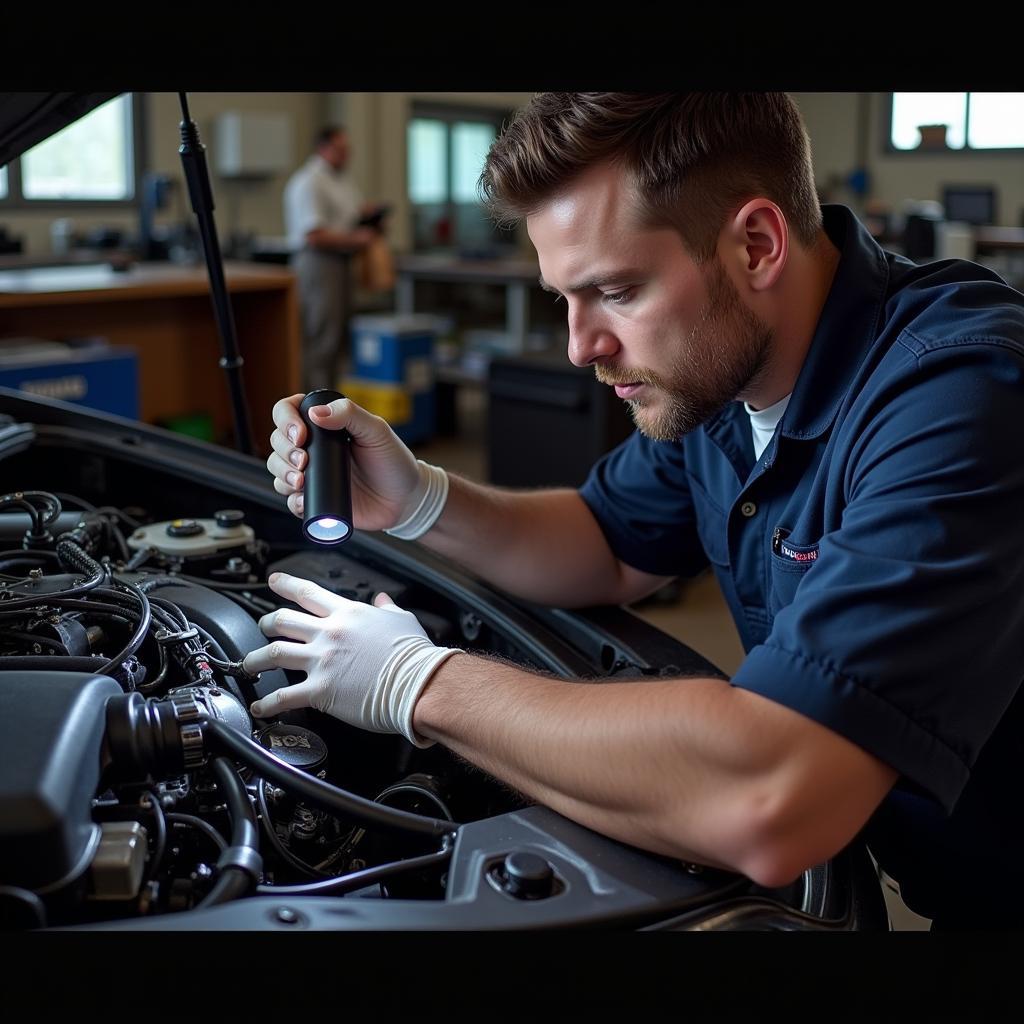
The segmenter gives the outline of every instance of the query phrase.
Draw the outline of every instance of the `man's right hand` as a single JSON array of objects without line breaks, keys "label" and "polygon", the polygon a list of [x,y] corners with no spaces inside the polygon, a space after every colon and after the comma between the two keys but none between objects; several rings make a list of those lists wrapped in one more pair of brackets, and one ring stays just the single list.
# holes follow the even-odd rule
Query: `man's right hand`
[{"label": "man's right hand", "polygon": [[[404,521],[418,506],[425,490],[417,460],[384,419],[368,412],[347,399],[341,399],[324,406],[315,406],[310,411],[311,421],[328,430],[347,429],[352,437],[350,450],[353,517],[355,529],[385,530]],[[307,442],[307,429],[298,411],[304,395],[295,394],[277,402],[273,409],[274,430],[270,439],[273,452],[267,460],[267,467],[274,478],[274,489],[287,497],[289,511],[301,518],[303,514],[303,473],[309,457],[303,447]]]}]

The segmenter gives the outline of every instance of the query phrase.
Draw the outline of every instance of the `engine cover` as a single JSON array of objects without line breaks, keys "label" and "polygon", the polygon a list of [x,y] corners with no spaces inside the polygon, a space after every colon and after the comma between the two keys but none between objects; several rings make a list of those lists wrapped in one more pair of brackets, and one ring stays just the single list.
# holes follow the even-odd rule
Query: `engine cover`
[{"label": "engine cover", "polygon": [[0,877],[6,883],[38,891],[60,888],[86,869],[100,835],[91,815],[92,803],[101,775],[100,751],[105,729],[105,708],[108,698],[123,691],[110,677],[70,672],[0,671],[0,755],[5,766],[0,774]]}]

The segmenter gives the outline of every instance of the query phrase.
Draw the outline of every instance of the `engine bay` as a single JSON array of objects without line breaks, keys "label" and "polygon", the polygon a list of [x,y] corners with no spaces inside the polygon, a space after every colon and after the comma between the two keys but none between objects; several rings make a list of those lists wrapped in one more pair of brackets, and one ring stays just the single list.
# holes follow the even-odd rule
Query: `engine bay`
[{"label": "engine bay", "polygon": [[827,865],[784,892],[763,893],[742,877],[660,857],[598,835],[530,801],[438,745],[420,750],[401,737],[366,733],[312,709],[254,721],[249,703],[303,676],[278,669],[252,678],[241,667],[245,654],[267,642],[257,622],[283,603],[265,584],[270,573],[284,570],[358,602],[383,591],[415,614],[432,640],[567,678],[620,679],[715,672],[699,655],[618,608],[572,613],[514,603],[417,546],[362,534],[340,549],[317,548],[304,538],[258,461],[116,418],[68,411],[59,402],[7,400],[0,432],[0,734],[8,766],[0,783],[0,908],[5,926],[19,928],[523,928],[605,923],[638,927],[693,927],[713,916],[726,928],[761,918],[785,921],[785,927],[851,927],[871,919],[872,904],[853,899],[845,865]]}]

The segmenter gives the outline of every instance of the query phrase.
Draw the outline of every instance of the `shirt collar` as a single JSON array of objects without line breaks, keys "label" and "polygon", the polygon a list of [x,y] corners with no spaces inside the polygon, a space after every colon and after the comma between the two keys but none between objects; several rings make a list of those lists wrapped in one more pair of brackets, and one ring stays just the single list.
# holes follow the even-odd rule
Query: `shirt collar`
[{"label": "shirt collar", "polygon": [[880,314],[888,288],[888,264],[881,248],[848,208],[838,205],[826,205],[822,207],[824,231],[840,252],[840,260],[829,292],[789,403],[781,422],[780,433],[790,438],[809,439],[819,436],[830,427],[847,392],[857,368],[877,337]]}]

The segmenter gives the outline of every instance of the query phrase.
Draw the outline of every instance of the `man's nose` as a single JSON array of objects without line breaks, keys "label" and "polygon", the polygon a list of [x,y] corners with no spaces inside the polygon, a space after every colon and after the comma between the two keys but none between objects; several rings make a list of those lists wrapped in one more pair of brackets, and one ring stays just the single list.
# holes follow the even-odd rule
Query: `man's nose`
[{"label": "man's nose", "polygon": [[600,317],[595,317],[582,309],[570,310],[568,320],[569,333],[568,356],[573,365],[584,367],[616,354],[621,346],[614,332],[610,330]]}]

